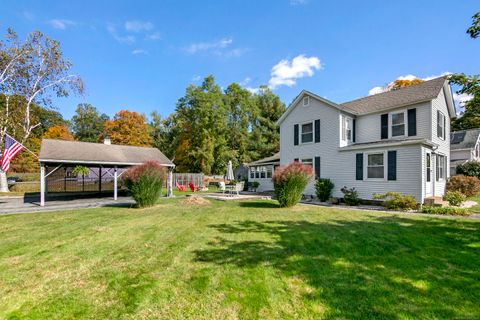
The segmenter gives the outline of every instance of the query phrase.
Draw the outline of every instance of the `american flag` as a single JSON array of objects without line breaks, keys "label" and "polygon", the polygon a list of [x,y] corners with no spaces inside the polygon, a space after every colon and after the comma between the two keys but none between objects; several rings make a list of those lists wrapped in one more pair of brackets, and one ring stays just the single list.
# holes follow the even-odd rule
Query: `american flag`
[{"label": "american flag", "polygon": [[4,172],[8,172],[10,168],[10,161],[20,152],[24,149],[24,146],[8,135],[6,135],[5,138],[5,146],[4,151],[1,158],[1,168]]}]

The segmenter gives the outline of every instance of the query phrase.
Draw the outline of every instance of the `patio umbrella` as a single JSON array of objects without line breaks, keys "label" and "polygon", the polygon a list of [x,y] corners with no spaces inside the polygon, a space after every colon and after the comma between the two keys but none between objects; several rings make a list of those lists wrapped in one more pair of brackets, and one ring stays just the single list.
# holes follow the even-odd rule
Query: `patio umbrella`
[{"label": "patio umbrella", "polygon": [[235,179],[233,171],[232,163],[230,160],[227,165],[227,169],[225,179],[231,181]]}]

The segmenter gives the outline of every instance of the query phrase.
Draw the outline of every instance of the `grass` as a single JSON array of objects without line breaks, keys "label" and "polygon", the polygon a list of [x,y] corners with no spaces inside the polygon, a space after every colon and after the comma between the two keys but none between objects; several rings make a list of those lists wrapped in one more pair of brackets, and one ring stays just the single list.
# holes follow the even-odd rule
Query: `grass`
[{"label": "grass", "polygon": [[166,200],[151,209],[105,208],[48,213],[0,216],[0,318],[15,319],[70,319],[75,318],[144,319],[320,319],[324,318],[441,319],[461,318],[472,319],[480,317],[480,222],[470,219],[445,219],[305,206],[283,209],[268,201],[222,202],[212,201],[210,205],[190,207],[180,204],[181,199]]},{"label": "grass", "polygon": [[472,213],[479,214],[480,214],[480,196],[475,196],[470,198],[467,200],[472,200],[476,202],[477,202],[477,204],[469,209]]}]

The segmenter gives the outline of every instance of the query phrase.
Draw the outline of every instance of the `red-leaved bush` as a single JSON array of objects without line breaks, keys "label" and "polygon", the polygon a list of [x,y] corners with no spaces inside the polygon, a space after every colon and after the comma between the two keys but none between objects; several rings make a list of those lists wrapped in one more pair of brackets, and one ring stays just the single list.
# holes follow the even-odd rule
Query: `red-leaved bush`
[{"label": "red-leaved bush", "polygon": [[297,162],[293,162],[285,166],[281,166],[276,169],[272,179],[274,186],[275,194],[281,207],[291,207],[299,202],[308,183],[314,175],[313,167]]},{"label": "red-leaved bush", "polygon": [[151,206],[155,204],[160,196],[163,183],[166,173],[165,169],[158,162],[152,161],[148,161],[141,165],[129,168],[123,175],[126,186],[139,207]]}]

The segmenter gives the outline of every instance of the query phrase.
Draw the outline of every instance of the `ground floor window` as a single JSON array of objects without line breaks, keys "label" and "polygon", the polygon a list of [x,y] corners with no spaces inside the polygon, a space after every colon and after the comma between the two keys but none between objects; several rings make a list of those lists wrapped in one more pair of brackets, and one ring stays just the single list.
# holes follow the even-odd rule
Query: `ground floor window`
[{"label": "ground floor window", "polygon": [[301,163],[304,163],[302,164],[313,166],[313,159],[311,158],[304,158],[306,159],[301,159]]},{"label": "ground floor window", "polygon": [[250,178],[252,179],[256,178],[259,179],[272,178],[273,173],[273,169],[272,166],[258,166],[256,167],[251,167],[250,170]]},{"label": "ground floor window", "polygon": [[444,180],[446,177],[446,162],[447,157],[442,155],[437,155],[436,158],[436,173],[437,181],[440,180]]},{"label": "ground floor window", "polygon": [[374,178],[372,179],[378,178],[383,179],[384,177],[384,153],[377,153],[373,154],[369,154],[367,155],[368,159],[367,164],[367,178]]}]

